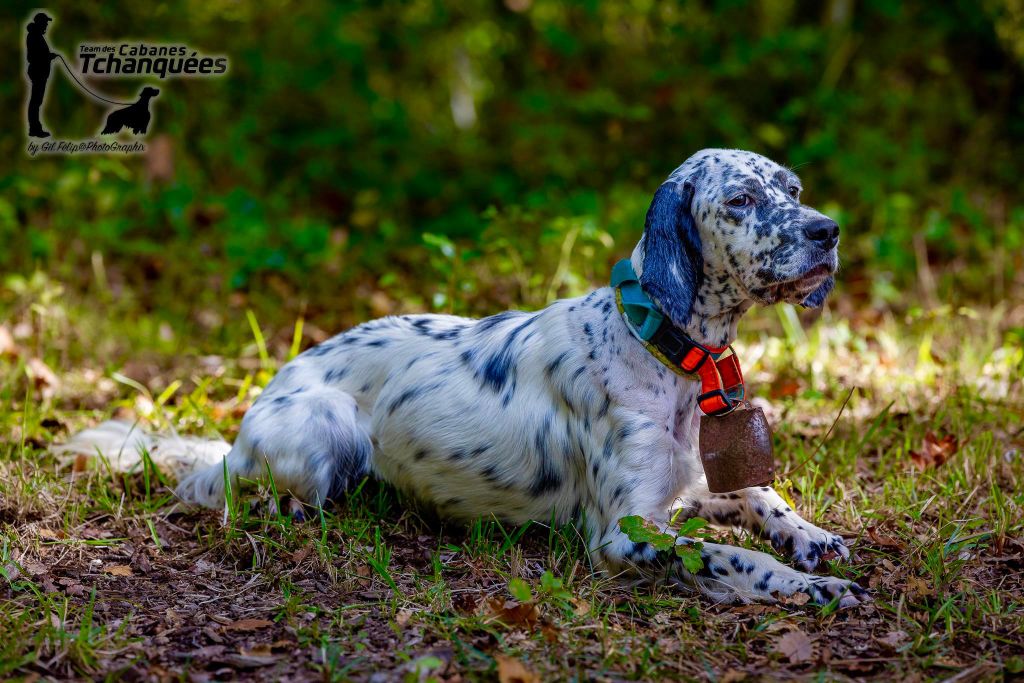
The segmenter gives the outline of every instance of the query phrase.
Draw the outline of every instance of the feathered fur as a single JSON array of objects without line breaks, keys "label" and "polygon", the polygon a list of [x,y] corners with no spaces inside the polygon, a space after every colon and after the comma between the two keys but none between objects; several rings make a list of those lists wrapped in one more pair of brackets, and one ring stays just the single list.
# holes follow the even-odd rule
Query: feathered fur
[{"label": "feathered fur", "polygon": [[[612,288],[605,287],[580,298],[557,301],[537,312],[510,311],[479,320],[440,315],[390,317],[363,324],[314,347],[284,366],[245,416],[226,463],[231,476],[259,477],[269,465],[278,486],[315,505],[338,496],[369,473],[436,507],[446,518],[467,519],[492,514],[510,522],[575,522],[583,526],[598,565],[610,571],[632,570],[652,578],[671,575],[717,599],[746,600],[805,592],[817,601],[855,604],[864,592],[846,580],[804,574],[760,552],[713,544],[703,546],[704,570],[690,574],[673,555],[630,540],[618,527],[620,518],[636,514],[667,526],[672,509],[762,534],[804,570],[812,570],[826,553],[849,556],[843,539],[802,520],[770,487],[753,488],[726,495],[709,494],[697,453],[699,384],[664,367],[632,335],[617,308]],[[737,320],[754,303],[822,301],[821,289],[837,265],[834,224],[798,201],[799,181],[791,172],[756,154],[731,150],[706,150],[691,157],[659,189],[649,210],[644,234],[631,259],[645,289],[688,335],[706,344],[723,345],[735,339]],[[184,477],[177,491],[184,500],[211,507],[223,505],[223,465],[217,463]],[[109,448],[84,433],[72,445]],[[164,446],[147,442],[158,453]]]}]

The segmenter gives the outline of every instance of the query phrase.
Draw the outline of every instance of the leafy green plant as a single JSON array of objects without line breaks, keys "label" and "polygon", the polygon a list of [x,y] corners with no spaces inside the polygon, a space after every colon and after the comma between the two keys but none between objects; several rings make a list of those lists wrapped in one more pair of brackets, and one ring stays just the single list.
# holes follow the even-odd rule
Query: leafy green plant
[{"label": "leafy green plant", "polygon": [[524,579],[516,577],[510,580],[508,586],[509,593],[518,601],[522,603],[529,603],[534,601],[534,597],[529,584]]},{"label": "leafy green plant", "polygon": [[707,525],[706,520],[698,517],[691,517],[684,521],[675,534],[658,528],[656,524],[637,515],[625,517],[619,520],[619,528],[633,543],[647,543],[660,552],[673,551],[681,560],[685,568],[691,572],[697,572],[704,566],[701,557],[702,543],[697,541],[682,541],[682,537],[695,533]]},{"label": "leafy green plant", "polygon": [[568,613],[572,612],[574,608],[573,604],[574,594],[565,587],[563,579],[554,575],[550,570],[545,570],[540,577],[539,582],[532,587],[528,582],[521,578],[514,578],[509,581],[508,586],[509,594],[519,602],[525,604],[533,603],[542,604],[551,604]]}]

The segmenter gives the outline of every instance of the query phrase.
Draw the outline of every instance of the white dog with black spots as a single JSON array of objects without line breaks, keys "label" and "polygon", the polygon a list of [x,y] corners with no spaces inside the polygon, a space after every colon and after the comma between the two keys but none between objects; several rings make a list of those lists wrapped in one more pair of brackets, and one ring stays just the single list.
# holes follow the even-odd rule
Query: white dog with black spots
[{"label": "white dog with black spots", "polygon": [[[372,474],[434,507],[446,518],[465,520],[492,515],[515,524],[537,521],[581,524],[599,568],[686,583],[719,601],[766,601],[803,592],[816,602],[851,606],[867,598],[864,590],[848,580],[809,574],[825,556],[849,557],[844,540],[802,519],[769,486],[711,495],[697,451],[700,383],[669,370],[634,337],[616,303],[614,288],[605,287],[580,298],[557,301],[535,313],[511,311],[478,320],[442,315],[388,317],[363,324],[313,347],[284,366],[247,412],[233,446],[148,436],[114,421],[77,435],[64,450],[115,454],[146,445],[157,460],[198,460],[209,465],[185,476],[176,491],[183,500],[213,508],[224,505],[224,450],[230,477],[259,478],[270,468],[277,487],[310,504],[325,504]],[[837,264],[838,225],[800,201],[801,183],[793,172],[755,153],[709,148],[688,158],[657,191],[631,261],[643,289],[675,327],[703,345],[724,346],[736,339],[738,319],[754,304],[792,303],[820,307],[831,289]],[[635,514],[666,528],[675,510],[720,526],[739,527],[768,539],[799,568],[788,567],[764,552],[704,542],[702,570],[691,574],[675,555],[629,539],[618,520]]]}]

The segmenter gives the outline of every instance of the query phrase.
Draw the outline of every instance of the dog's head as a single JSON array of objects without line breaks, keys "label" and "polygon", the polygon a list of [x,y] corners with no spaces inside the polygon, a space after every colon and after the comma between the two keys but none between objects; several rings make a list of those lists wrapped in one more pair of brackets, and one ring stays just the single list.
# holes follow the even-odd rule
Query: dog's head
[{"label": "dog's head", "polygon": [[142,90],[139,95],[140,99],[151,99],[159,94],[159,89],[149,86],[145,86]]},{"label": "dog's head", "polygon": [[697,153],[680,166],[658,190],[648,211],[643,241],[641,284],[676,324],[686,325],[695,306],[707,313],[723,312],[749,303],[771,304],[784,301],[820,307],[833,287],[833,276],[838,266],[838,224],[800,201],[802,186],[795,173],[760,155],[740,150],[708,149]]}]

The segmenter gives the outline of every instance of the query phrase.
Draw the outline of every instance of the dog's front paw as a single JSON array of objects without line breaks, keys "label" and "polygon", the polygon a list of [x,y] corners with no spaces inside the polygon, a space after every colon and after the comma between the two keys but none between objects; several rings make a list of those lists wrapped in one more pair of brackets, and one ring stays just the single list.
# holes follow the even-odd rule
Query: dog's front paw
[{"label": "dog's front paw", "polygon": [[849,580],[831,576],[817,576],[785,565],[767,553],[712,543],[704,543],[701,555],[703,567],[692,575],[680,564],[675,565],[681,576],[697,585],[702,592],[717,601],[762,602],[780,602],[785,605],[803,605],[811,602],[822,605],[834,604],[840,608],[850,607],[871,600],[870,595],[859,585]]},{"label": "dog's front paw", "polygon": [[774,517],[766,526],[767,535],[774,549],[781,554],[792,559],[794,564],[805,571],[813,571],[822,560],[835,559],[847,560],[850,556],[850,552],[842,537],[828,532],[801,519],[791,512],[781,517]]},{"label": "dog's front paw", "polygon": [[[785,598],[792,598],[799,594],[809,596],[811,602],[820,605],[828,605],[835,602],[839,608],[848,608],[871,600],[869,593],[857,583],[849,580],[831,576],[820,576],[804,573],[787,567],[765,572],[753,587],[755,594],[766,595],[769,600],[791,604],[795,603]],[[794,604],[803,604],[806,600]]]},{"label": "dog's front paw", "polygon": [[808,594],[816,604],[826,605],[837,599],[839,609],[851,607],[871,600],[869,593],[857,583],[844,579],[826,576],[811,576],[806,579],[805,586],[799,591]]}]

